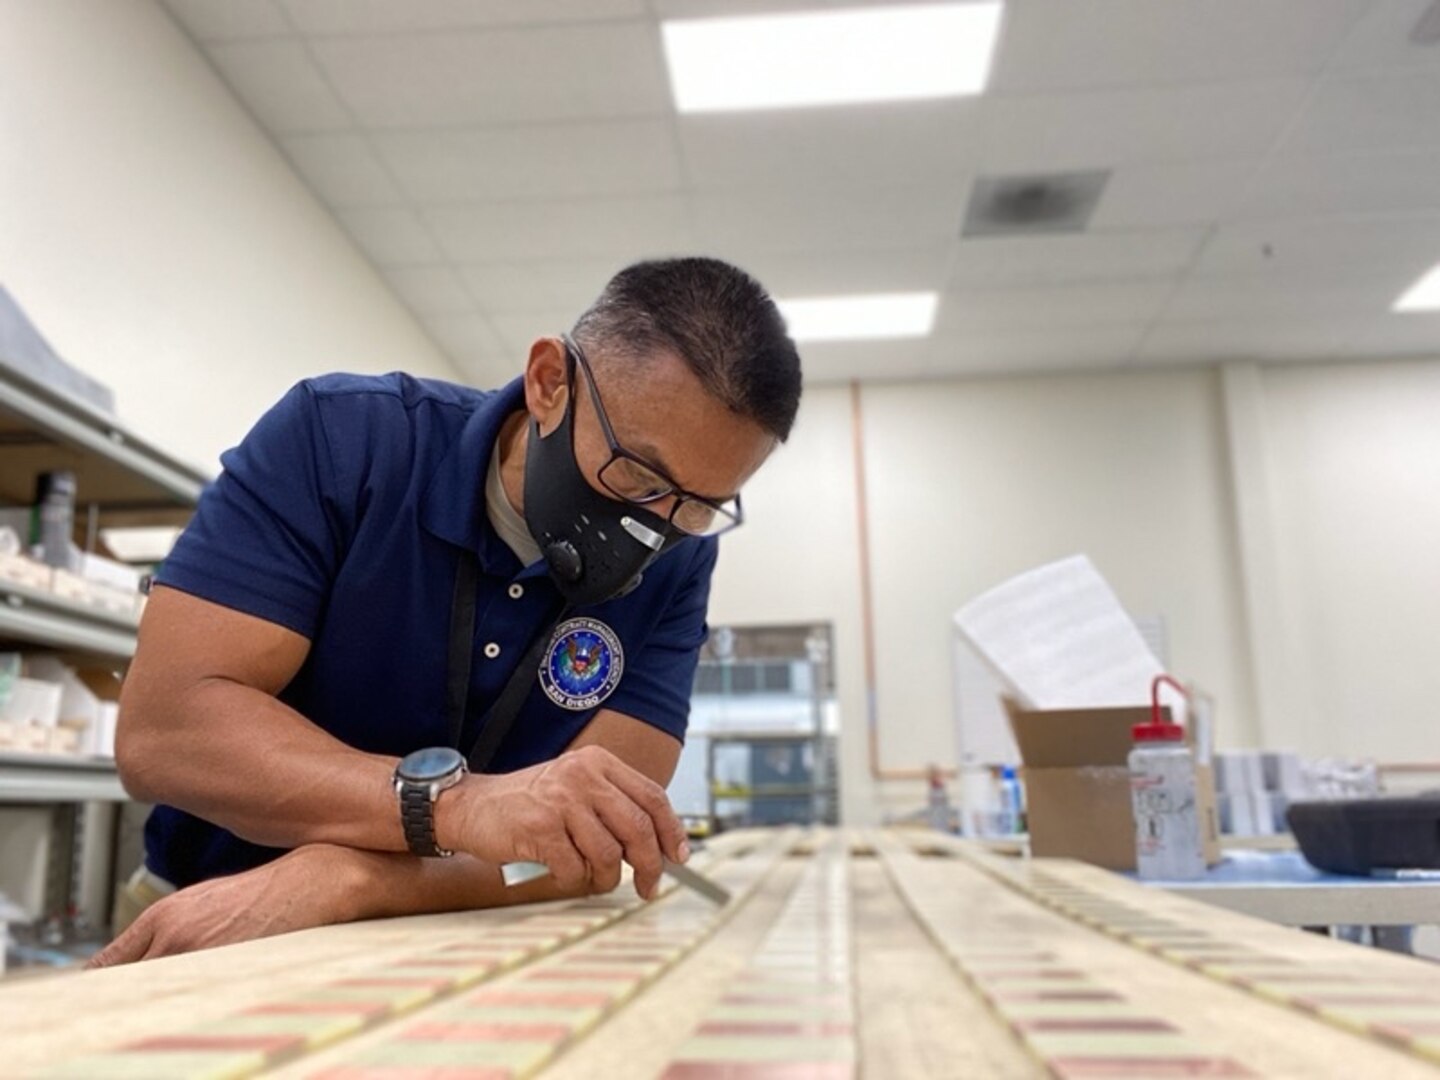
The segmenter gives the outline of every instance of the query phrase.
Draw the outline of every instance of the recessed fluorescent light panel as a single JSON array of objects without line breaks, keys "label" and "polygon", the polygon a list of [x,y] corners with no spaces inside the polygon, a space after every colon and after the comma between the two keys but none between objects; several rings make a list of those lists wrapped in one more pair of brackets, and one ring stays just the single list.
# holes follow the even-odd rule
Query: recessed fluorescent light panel
[{"label": "recessed fluorescent light panel", "polygon": [[810,107],[974,95],[986,87],[1004,5],[997,0],[958,3],[895,6],[772,15],[666,21],[661,28],[676,108],[682,113]]},{"label": "recessed fluorescent light panel", "polygon": [[1392,311],[1399,312],[1440,311],[1440,264],[1438,264],[1424,275],[1395,302]]},{"label": "recessed fluorescent light panel", "polygon": [[865,340],[920,337],[928,335],[933,328],[938,297],[934,292],[822,297],[776,301],[795,341]]}]

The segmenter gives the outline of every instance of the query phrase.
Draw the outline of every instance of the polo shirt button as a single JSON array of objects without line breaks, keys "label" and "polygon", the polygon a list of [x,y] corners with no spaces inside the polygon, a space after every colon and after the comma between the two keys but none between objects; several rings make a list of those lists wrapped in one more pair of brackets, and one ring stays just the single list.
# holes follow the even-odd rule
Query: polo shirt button
[{"label": "polo shirt button", "polygon": [[512,599],[519,599],[524,595],[524,590],[523,586],[517,583],[512,583],[508,589],[508,596]]},{"label": "polo shirt button", "polygon": [[500,646],[496,643],[492,642],[484,645],[484,655],[489,659],[494,659],[498,657],[501,651]]}]

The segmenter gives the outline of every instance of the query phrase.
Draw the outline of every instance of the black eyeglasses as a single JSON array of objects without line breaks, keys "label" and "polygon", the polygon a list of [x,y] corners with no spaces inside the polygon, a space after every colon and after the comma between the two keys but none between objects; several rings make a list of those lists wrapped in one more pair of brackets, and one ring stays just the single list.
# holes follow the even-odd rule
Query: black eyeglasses
[{"label": "black eyeglasses", "polygon": [[688,492],[670,478],[664,471],[623,447],[616,437],[605,410],[591,368],[581,349],[570,337],[564,336],[569,365],[568,379],[573,400],[576,365],[583,371],[593,405],[611,455],[598,474],[599,481],[615,497],[627,503],[644,506],[668,497],[674,497],[668,520],[671,525],[688,534],[699,536],[715,536],[738,527],[744,519],[740,496],[719,502]]}]

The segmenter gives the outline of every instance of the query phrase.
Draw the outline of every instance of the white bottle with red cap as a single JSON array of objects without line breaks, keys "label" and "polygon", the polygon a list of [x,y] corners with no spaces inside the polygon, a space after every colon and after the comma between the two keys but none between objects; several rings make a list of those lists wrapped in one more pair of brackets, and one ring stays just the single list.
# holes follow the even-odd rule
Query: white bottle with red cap
[{"label": "white bottle with red cap", "polygon": [[1194,755],[1181,725],[1165,721],[1134,725],[1132,732],[1135,745],[1128,758],[1135,823],[1138,877],[1149,880],[1193,880],[1203,876],[1206,869],[1196,797],[1196,771]]}]

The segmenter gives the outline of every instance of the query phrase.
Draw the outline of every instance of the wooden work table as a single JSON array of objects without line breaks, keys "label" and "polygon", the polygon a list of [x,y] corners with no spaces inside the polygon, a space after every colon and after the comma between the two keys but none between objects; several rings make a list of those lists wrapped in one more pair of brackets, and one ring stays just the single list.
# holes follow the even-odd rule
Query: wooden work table
[{"label": "wooden work table", "polygon": [[1019,861],[930,833],[774,830],[725,834],[693,863],[734,893],[723,909],[678,886],[648,906],[623,892],[595,900],[331,927],[124,968],[0,986],[0,1077],[230,1078],[257,1075],[354,1080],[492,1080],[514,1076],[759,1080],[854,1077],[1103,1078],[1242,1076],[1405,1080],[1440,1075],[1440,966],[1308,935],[1141,887],[1104,871],[1060,860]]}]

